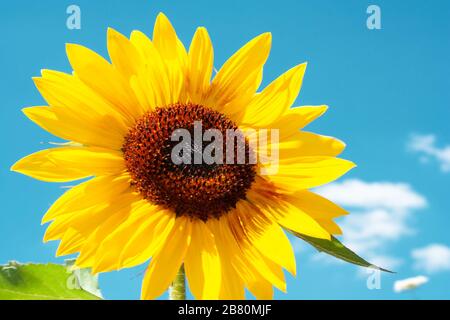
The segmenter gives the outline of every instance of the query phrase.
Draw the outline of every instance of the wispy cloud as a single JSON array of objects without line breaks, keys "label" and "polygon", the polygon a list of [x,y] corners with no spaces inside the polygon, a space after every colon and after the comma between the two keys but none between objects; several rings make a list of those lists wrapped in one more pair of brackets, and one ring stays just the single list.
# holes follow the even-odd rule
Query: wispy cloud
[{"label": "wispy cloud", "polygon": [[402,280],[395,281],[394,286],[394,291],[398,293],[402,292],[416,289],[421,286],[427,283],[429,280],[427,277],[423,276],[418,276],[410,278],[409,278]]},{"label": "wispy cloud", "polygon": [[431,134],[425,135],[418,135],[416,134],[411,136],[408,142],[407,146],[410,151],[420,154],[420,158],[421,162],[427,162],[431,159],[438,162],[440,166],[441,171],[446,172],[450,172],[450,145],[447,145],[440,148],[436,146],[436,136]]},{"label": "wispy cloud", "polygon": [[414,267],[419,270],[424,271],[428,273],[434,273],[444,271],[450,271],[450,247],[442,244],[431,244],[427,246],[422,248],[418,248],[412,251],[411,255],[415,261]]},{"label": "wispy cloud", "polygon": [[330,198],[341,205],[354,208],[373,209],[390,209],[403,211],[418,208],[422,208],[427,205],[424,197],[413,190],[409,184],[404,183],[382,182],[367,182],[357,179],[351,179],[338,183],[332,183],[316,190],[319,193]]},{"label": "wispy cloud", "polygon": [[416,210],[426,207],[428,201],[421,195],[413,190],[411,186],[405,183],[379,182],[367,182],[355,179],[338,182],[315,190],[320,194],[343,206],[351,211],[350,215],[345,217],[341,225],[344,233],[343,242],[352,249],[368,259],[373,263],[388,268],[394,268],[402,262],[399,258],[387,254],[388,244],[414,232],[409,223],[410,217]]}]

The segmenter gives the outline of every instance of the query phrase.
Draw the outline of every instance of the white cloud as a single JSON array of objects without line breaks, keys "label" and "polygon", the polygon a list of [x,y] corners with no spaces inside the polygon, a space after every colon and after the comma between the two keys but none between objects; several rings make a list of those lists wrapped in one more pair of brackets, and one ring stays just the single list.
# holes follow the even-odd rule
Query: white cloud
[{"label": "white cloud", "polygon": [[411,151],[416,152],[420,154],[420,160],[423,164],[429,162],[430,158],[438,162],[440,166],[440,169],[444,172],[450,172],[450,144],[440,148],[436,146],[436,136],[431,134],[427,135],[412,135],[408,143],[408,149]]},{"label": "white cloud", "polygon": [[395,281],[394,286],[394,291],[398,293],[415,289],[423,285],[429,281],[428,277],[422,276],[418,276],[410,278],[409,278],[402,280]]},{"label": "white cloud", "polygon": [[370,183],[355,179],[347,180],[340,183],[333,183],[318,189],[319,193],[339,203],[344,206],[366,209],[376,209],[381,208],[399,210],[407,210],[426,206],[426,201],[422,196],[418,194],[406,183],[374,182]]},{"label": "white cloud", "polygon": [[385,268],[394,268],[403,262],[399,259],[386,254],[388,244],[414,232],[409,223],[410,217],[416,210],[426,207],[427,203],[426,199],[411,188],[411,186],[405,183],[379,182],[367,182],[356,179],[352,179],[322,187],[316,190],[320,194],[350,210],[350,215],[346,216],[340,224],[343,230],[343,242],[350,248],[373,263]]},{"label": "white cloud", "polygon": [[450,247],[442,244],[431,244],[427,246],[422,248],[418,248],[412,251],[411,255],[415,261],[414,265],[416,269],[424,271],[430,273],[434,273],[442,271],[450,271]]}]

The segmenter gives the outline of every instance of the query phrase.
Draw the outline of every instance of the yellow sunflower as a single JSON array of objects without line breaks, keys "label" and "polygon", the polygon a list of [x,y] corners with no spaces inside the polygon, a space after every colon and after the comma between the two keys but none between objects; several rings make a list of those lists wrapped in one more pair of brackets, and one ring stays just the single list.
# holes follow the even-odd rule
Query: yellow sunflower
[{"label": "yellow sunflower", "polygon": [[[335,180],[353,167],[353,163],[336,157],[346,147],[340,140],[300,130],[327,111],[325,106],[292,107],[301,87],[306,65],[301,64],[287,71],[261,91],[257,92],[271,45],[271,33],[264,33],[250,41],[229,58],[213,78],[213,48],[207,30],[201,26],[196,31],[187,51],[166,16],[160,13],[155,22],[152,41],[140,31],[133,31],[129,39],[111,28],[107,32],[107,46],[111,63],[87,48],[74,44],[67,44],[67,55],[74,72],[70,74],[45,69],[34,81],[48,105],[23,108],[26,116],[42,128],[69,142],[32,154],[15,163],[11,170],[48,182],[64,182],[91,178],[68,190],[52,205],[43,218],[43,223],[50,222],[43,241],[60,240],[57,256],[78,253],[76,266],[91,267],[94,273],[128,268],[150,261],[144,277],[141,298],[150,300],[164,293],[184,263],[191,293],[198,299],[243,299],[246,287],[256,298],[267,299],[273,297],[273,286],[286,292],[283,268],[295,275],[296,263],[292,248],[284,229],[316,238],[328,239],[341,231],[333,219],[347,213],[333,203],[308,190]],[[277,149],[279,154],[278,169],[270,175],[260,174],[263,164],[176,165],[171,159],[171,132],[180,128],[191,130],[195,121],[201,121],[205,128],[230,129],[279,129],[279,141],[270,141],[266,147],[249,148],[247,155]]]}]

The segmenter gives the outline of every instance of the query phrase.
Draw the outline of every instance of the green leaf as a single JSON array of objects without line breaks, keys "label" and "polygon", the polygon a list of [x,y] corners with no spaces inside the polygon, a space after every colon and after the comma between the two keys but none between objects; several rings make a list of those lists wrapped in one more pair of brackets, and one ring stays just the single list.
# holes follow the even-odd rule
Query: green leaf
[{"label": "green leaf", "polygon": [[[87,284],[82,282],[90,281],[90,287],[96,282],[96,278],[88,280],[82,279],[77,275],[82,269],[75,272],[74,267],[55,264],[35,264],[31,263],[27,264],[20,264],[16,262],[10,262],[6,265],[0,266],[0,300],[98,300],[102,296],[93,294],[82,288]],[[98,285],[93,286],[98,290]],[[83,272],[83,278],[87,275]]]},{"label": "green leaf", "polygon": [[371,268],[391,273],[395,273],[394,272],[381,268],[370,263],[345,246],[337,239],[331,235],[331,240],[321,239],[312,237],[297,233],[291,230],[288,230],[297,237],[300,238],[315,247],[319,252],[323,252],[339,259],[359,266]]}]

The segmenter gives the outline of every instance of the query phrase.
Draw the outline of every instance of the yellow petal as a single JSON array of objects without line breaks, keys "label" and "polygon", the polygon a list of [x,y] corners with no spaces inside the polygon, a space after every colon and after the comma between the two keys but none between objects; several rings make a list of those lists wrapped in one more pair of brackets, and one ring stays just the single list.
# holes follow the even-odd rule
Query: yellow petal
[{"label": "yellow petal", "polygon": [[176,218],[174,213],[164,210],[157,213],[155,216],[145,220],[141,225],[137,227],[122,250],[120,255],[118,264],[122,267],[131,267],[143,263],[149,259],[154,253],[160,249],[167,239],[174,226]]},{"label": "yellow petal", "polygon": [[267,190],[259,178],[254,187],[246,193],[248,201],[258,208],[262,212],[275,221],[283,227],[303,234],[309,235],[313,237],[329,239],[330,237],[329,233],[311,216],[298,207],[293,199],[295,198],[295,192],[287,195],[280,193],[278,189],[274,189],[272,184],[268,184]]},{"label": "yellow petal", "polygon": [[[271,44],[271,33],[264,33],[249,42],[239,50],[229,59],[225,63],[214,78],[211,85],[207,101],[207,105],[228,113],[233,113],[242,111],[242,103],[239,107],[232,101],[239,99],[241,103],[250,101],[259,86],[261,79],[262,68],[268,57]],[[238,110],[234,108],[226,108],[230,105],[234,105]]]},{"label": "yellow petal", "polygon": [[248,284],[249,291],[254,295],[256,299],[261,300],[269,300],[273,299],[273,287],[271,283],[262,278],[258,279],[260,280]]},{"label": "yellow petal", "polygon": [[330,233],[325,229],[315,220],[310,216],[298,208],[294,206],[288,202],[286,202],[273,210],[274,217],[279,224],[285,228],[312,237],[325,239],[330,240]]},{"label": "yellow petal", "polygon": [[278,78],[269,85],[260,93],[255,96],[247,107],[242,122],[263,127],[267,126],[279,119],[293,104],[299,93],[306,68],[306,63],[297,66],[291,69]]},{"label": "yellow petal", "polygon": [[43,240],[45,242],[62,239],[65,233],[70,229],[72,229],[84,238],[87,238],[104,220],[108,218],[106,211],[115,207],[115,201],[114,204],[101,203],[84,210],[77,211],[59,216],[50,223],[44,235]]},{"label": "yellow petal", "polygon": [[[216,222],[212,221],[210,225],[216,239],[218,239],[219,247],[220,252],[226,252],[225,259],[229,260],[239,277],[249,289],[262,288],[258,285],[267,282],[284,291],[286,286],[283,276],[280,278],[280,274],[275,274],[271,268],[269,268],[263,257],[249,242],[243,233],[237,230],[240,226],[237,225],[236,221],[230,220],[229,215]],[[261,294],[257,291],[252,293],[259,296]],[[227,278],[223,278],[223,282],[227,282]]]},{"label": "yellow petal", "polygon": [[[288,270],[294,277],[296,273],[296,263],[295,256],[288,238],[287,237],[279,225],[270,220],[264,222],[264,224],[260,224],[257,226],[252,227],[251,223],[244,223],[243,226],[246,230],[249,240],[255,248],[261,252],[265,257]],[[241,220],[245,220],[244,215],[251,216],[257,215],[258,208],[247,205],[244,201],[240,201],[238,205],[242,213],[241,216]]]},{"label": "yellow petal", "polygon": [[328,106],[324,105],[318,106],[303,106],[290,108],[284,115],[284,116],[280,118],[275,122],[271,124],[274,126],[279,123],[279,127],[284,127],[286,124],[286,122],[292,122],[299,128],[297,129],[302,129],[322,115],[328,110]]},{"label": "yellow petal", "polygon": [[155,46],[160,53],[165,63],[169,77],[172,96],[172,103],[184,101],[185,95],[182,90],[184,85],[187,61],[187,53],[182,43],[178,38],[174,29],[167,17],[163,13],[159,13],[155,22],[153,34],[153,41]]},{"label": "yellow petal", "polygon": [[123,134],[127,134],[130,120],[126,118],[118,111],[116,107],[103,98],[96,92],[83,83],[80,79],[73,75],[69,75],[64,73],[50,70],[41,70],[42,77],[33,78],[35,84],[43,97],[53,109],[58,109],[90,122],[97,126],[102,126],[107,128],[112,131],[118,131]]},{"label": "yellow petal", "polygon": [[276,175],[268,176],[268,179],[277,184],[278,186],[293,190],[307,189],[319,186],[335,180],[356,166],[355,164],[347,160],[332,157],[318,156],[314,157],[310,157],[300,157],[284,162],[280,162],[277,173]]},{"label": "yellow petal", "polygon": [[188,65],[186,87],[187,92],[191,101],[195,103],[202,104],[205,96],[209,88],[213,67],[213,62],[214,58],[213,47],[210,38],[206,29],[201,27],[196,30],[189,50],[188,61]]},{"label": "yellow petal", "polygon": [[325,230],[331,234],[336,235],[342,235],[342,231],[338,224],[337,224],[333,221],[330,219],[316,219],[316,220]]},{"label": "yellow petal", "polygon": [[19,172],[39,180],[51,182],[64,182],[76,180],[91,176],[119,173],[125,169],[123,158],[120,153],[105,149],[90,147],[61,147],[40,151],[23,158],[14,164],[11,169],[12,171]]},{"label": "yellow petal", "polygon": [[130,188],[130,178],[128,174],[124,174],[119,176],[103,176],[91,179],[76,186],[71,188],[67,191],[56,201],[51,206],[42,219],[42,223],[46,223],[61,215],[77,211],[86,209],[99,203],[110,202],[126,190]]},{"label": "yellow petal", "polygon": [[260,126],[254,123],[250,125],[250,124],[241,123],[240,126],[246,128],[263,129],[267,129],[271,130],[274,129],[278,130],[279,134],[279,141],[283,141],[296,139],[296,135],[306,126],[313,121],[325,113],[328,107],[326,106],[304,106],[302,107],[297,107],[286,110],[285,114],[272,123]]},{"label": "yellow petal", "polygon": [[222,262],[222,279],[225,279],[222,282],[220,294],[220,300],[245,300],[245,293],[243,281],[240,278],[235,270],[229,262]]},{"label": "yellow petal", "polygon": [[156,107],[161,107],[170,105],[172,103],[176,102],[176,95],[173,95],[171,85],[169,72],[162,56],[153,43],[146,35],[139,31],[133,31],[131,34],[131,41],[136,47],[145,61],[145,65],[137,73],[131,80],[131,85],[142,106],[144,106],[144,110],[152,110]]},{"label": "yellow petal", "polygon": [[78,114],[60,108],[40,107],[31,107],[22,109],[22,110],[27,117],[45,130],[59,137],[64,139],[78,142],[82,144],[107,148],[119,151],[123,144],[123,140],[124,136],[122,132],[113,130],[106,126],[107,118],[97,119],[84,118]]},{"label": "yellow petal", "polygon": [[330,201],[314,193],[307,190],[303,190],[282,196],[285,200],[303,212],[310,216],[325,229],[328,233],[337,235],[342,234],[342,230],[340,228],[333,220],[335,218],[347,214],[346,211]]},{"label": "yellow petal", "polygon": [[191,234],[191,224],[188,218],[180,217],[176,219],[174,227],[164,244],[152,259],[144,277],[141,295],[142,299],[153,299],[164,293],[174,278],[178,271],[180,266],[184,259],[190,242]]},{"label": "yellow petal", "polygon": [[297,158],[309,156],[328,156],[333,157],[339,155],[345,148],[345,144],[341,141],[335,138],[302,131],[297,133],[291,140],[282,140],[278,143],[273,144],[269,143],[258,147],[258,152],[263,156],[271,154],[271,150],[275,150],[278,149],[279,158],[281,162],[292,159],[293,162]]},{"label": "yellow petal", "polygon": [[238,257],[236,266],[238,273],[242,271],[241,275],[248,286],[255,282],[260,282],[260,279],[267,281],[282,291],[286,292],[286,285],[283,273],[280,273],[281,268],[278,270],[274,269],[272,264],[269,264],[267,259],[255,248],[249,240],[248,235],[243,228],[245,221],[240,220],[240,216],[237,212],[241,209],[239,207],[236,212],[230,213],[225,217],[228,219],[228,224],[222,223],[222,231],[229,243],[236,241],[240,250],[234,251],[236,256],[241,255],[241,258]]},{"label": "yellow petal", "polygon": [[44,242],[61,239],[67,230],[71,228],[80,233],[83,237],[87,238],[111,216],[117,212],[123,210],[125,213],[130,210],[135,203],[138,204],[144,200],[136,193],[132,193],[130,192],[117,196],[114,200],[105,202],[100,202],[85,209],[80,210],[61,215],[55,218],[51,223],[47,229],[44,236]]},{"label": "yellow petal", "polygon": [[[267,267],[275,276],[278,280],[276,281],[281,281],[281,288],[279,285],[278,287],[282,292],[286,293],[286,284],[283,270],[282,270],[281,266],[266,257],[267,256],[261,255],[261,259]],[[256,297],[259,299],[273,299],[273,289],[269,292],[266,288],[266,291],[264,297],[260,298]]]},{"label": "yellow petal", "polygon": [[[89,235],[86,240],[85,245],[81,248],[80,253],[75,264],[79,267],[91,267],[93,273],[103,272],[102,270],[96,269],[96,254],[103,241],[125,221],[130,215],[133,212],[145,204],[147,200],[143,200],[139,195],[128,194],[115,204],[109,211],[109,215],[105,216],[101,222],[97,223],[97,227]],[[73,224],[72,228],[76,228]]]},{"label": "yellow petal", "polygon": [[214,237],[210,230],[207,227],[204,222],[195,219],[192,223],[192,236],[190,245],[185,258],[185,267],[186,273],[189,283],[189,288],[196,299],[218,299],[220,294],[221,282],[221,275],[222,273],[220,260]]},{"label": "yellow petal", "polygon": [[[138,234],[141,242],[147,244],[147,246],[140,255],[146,254],[145,261],[149,260],[158,247],[166,238],[159,239],[162,234],[156,234],[159,230],[149,230],[150,226],[156,227],[160,222],[165,220],[163,216],[169,214],[158,206],[154,206],[147,203],[133,210],[128,218],[102,242],[96,253],[94,269],[103,272],[117,270],[123,267],[131,267],[136,265],[130,263],[125,265],[121,263],[125,251],[130,240]],[[151,232],[142,232],[142,226],[146,226],[146,230]],[[134,260],[138,265],[142,262],[138,260]]]},{"label": "yellow petal", "polygon": [[176,34],[175,30],[167,17],[163,13],[159,13],[156,19],[153,32],[153,41],[156,47],[160,52],[164,59],[171,60],[185,60],[187,55],[186,51],[184,47],[178,38]]},{"label": "yellow petal", "polygon": [[235,251],[232,251],[237,248],[234,242],[230,244],[228,244],[226,239],[222,236],[220,229],[219,222],[211,219],[207,221],[208,230],[209,228],[214,235],[214,236],[220,257],[221,267],[221,285],[219,297],[222,300],[241,300],[245,299],[244,281],[237,272],[232,262],[235,256]]},{"label": "yellow petal", "polygon": [[139,108],[139,104],[134,94],[129,85],[129,81],[115,68],[102,57],[93,51],[83,46],[75,44],[67,44],[66,49],[67,55],[76,75],[87,85],[98,93],[116,107],[118,111],[131,121],[141,115],[143,111]]},{"label": "yellow petal", "polygon": [[112,64],[128,79],[133,75],[137,73],[139,69],[142,65],[141,57],[137,50],[127,37],[126,37],[112,28],[108,28],[107,35],[107,45],[108,51]]},{"label": "yellow petal", "polygon": [[85,243],[85,237],[83,237],[80,233],[75,230],[71,228],[69,228],[64,234],[58,247],[56,254],[57,257],[65,255],[72,254],[78,252]]},{"label": "yellow petal", "polygon": [[348,212],[340,207],[329,200],[308,190],[302,190],[286,196],[286,200],[288,201],[309,215],[316,219],[330,219],[342,216],[348,214]]}]

